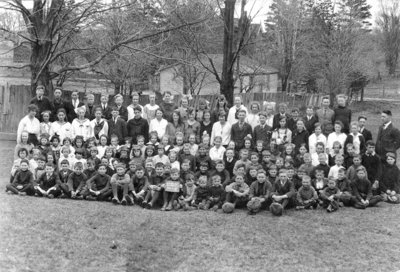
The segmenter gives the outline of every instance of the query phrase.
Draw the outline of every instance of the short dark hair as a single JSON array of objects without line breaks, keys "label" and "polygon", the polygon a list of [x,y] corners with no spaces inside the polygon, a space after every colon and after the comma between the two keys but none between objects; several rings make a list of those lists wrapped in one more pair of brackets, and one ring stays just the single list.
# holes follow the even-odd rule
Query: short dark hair
[{"label": "short dark hair", "polygon": [[384,110],[381,112],[389,116],[392,116],[392,112],[389,110]]}]

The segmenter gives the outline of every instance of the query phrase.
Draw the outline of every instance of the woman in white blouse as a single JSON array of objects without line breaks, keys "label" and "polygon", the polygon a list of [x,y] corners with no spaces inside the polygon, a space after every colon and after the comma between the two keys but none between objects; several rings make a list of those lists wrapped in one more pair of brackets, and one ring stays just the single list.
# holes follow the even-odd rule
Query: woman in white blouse
[{"label": "woman in white blouse", "polygon": [[251,125],[252,129],[253,131],[255,127],[260,124],[259,117],[260,107],[259,103],[255,102],[252,102],[250,106],[250,112],[246,117],[245,121]]},{"label": "woman in white blouse", "polygon": [[309,153],[312,154],[316,153],[316,144],[319,142],[323,143],[325,147],[327,143],[327,139],[325,135],[323,134],[322,133],[322,128],[320,123],[316,123],[314,126],[314,132],[313,134],[309,136]]},{"label": "woman in white blouse", "polygon": [[38,139],[40,132],[40,124],[39,120],[35,117],[38,111],[38,106],[32,104],[28,106],[28,114],[24,117],[23,117],[19,123],[17,131],[17,144],[21,143],[21,135],[23,131],[29,132],[28,133],[28,143],[32,143],[33,145],[37,145],[38,143]]},{"label": "woman in white blouse", "polygon": [[88,138],[93,137],[93,131],[89,119],[85,118],[85,114],[86,110],[85,107],[80,107],[77,109],[77,113],[78,117],[73,120],[72,125],[72,137],[74,138],[79,135],[83,137],[85,142]]},{"label": "woman in white blouse", "polygon": [[225,148],[229,143],[231,138],[231,125],[227,122],[226,118],[226,114],[222,110],[219,114],[219,121],[213,124],[211,135],[211,139],[210,140],[212,145],[213,145],[215,137],[220,136],[222,139],[222,144]]},{"label": "woman in white blouse", "polygon": [[50,136],[52,136],[56,134],[59,136],[61,144],[65,138],[72,138],[72,127],[71,123],[65,121],[67,115],[65,109],[61,108],[57,110],[57,118],[58,120],[53,122],[51,126],[50,132]]},{"label": "woman in white blouse", "polygon": [[342,148],[341,150],[341,154],[343,154],[344,143],[345,143],[347,136],[346,134],[342,132],[343,124],[342,122],[338,120],[339,121],[335,121],[334,126],[334,132],[330,133],[328,136],[327,142],[327,146],[326,146],[328,150],[330,155],[333,156],[334,152],[333,151],[333,143],[337,141],[341,144]]},{"label": "woman in white blouse", "polygon": [[153,131],[156,131],[160,140],[165,135],[167,124],[168,126],[168,121],[163,118],[163,112],[161,109],[157,109],[156,112],[156,118],[150,121],[149,129],[149,133]]}]

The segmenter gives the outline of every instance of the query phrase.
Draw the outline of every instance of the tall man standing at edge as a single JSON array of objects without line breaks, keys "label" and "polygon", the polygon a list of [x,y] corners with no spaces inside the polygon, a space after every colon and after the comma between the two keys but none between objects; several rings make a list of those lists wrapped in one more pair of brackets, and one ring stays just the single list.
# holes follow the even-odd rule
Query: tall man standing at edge
[{"label": "tall man standing at edge", "polygon": [[392,152],[396,154],[397,149],[400,148],[400,131],[392,125],[392,114],[390,110],[384,110],[381,114],[382,126],[379,127],[379,129],[376,144],[376,152],[381,158],[385,158],[385,156],[388,152]]}]

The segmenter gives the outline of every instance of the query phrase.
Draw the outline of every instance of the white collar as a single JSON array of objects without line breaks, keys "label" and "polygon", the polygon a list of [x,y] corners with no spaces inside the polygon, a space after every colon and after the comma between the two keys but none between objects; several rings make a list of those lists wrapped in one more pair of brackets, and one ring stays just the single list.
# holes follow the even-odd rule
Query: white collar
[{"label": "white collar", "polygon": [[384,130],[385,129],[392,123],[390,120],[389,122],[383,125]]}]

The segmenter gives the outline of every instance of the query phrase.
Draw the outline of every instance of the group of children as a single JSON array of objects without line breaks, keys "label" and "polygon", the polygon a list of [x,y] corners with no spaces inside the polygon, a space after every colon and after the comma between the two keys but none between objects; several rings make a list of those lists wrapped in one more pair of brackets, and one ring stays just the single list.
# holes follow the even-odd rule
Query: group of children
[{"label": "group of children", "polygon": [[85,140],[81,135],[72,140],[67,137],[61,142],[57,135],[50,136],[46,133],[41,134],[37,145],[29,144],[29,132],[23,131],[15,152],[15,159],[11,172],[10,182],[6,187],[6,191],[13,194],[42,196],[50,198],[65,198],[104,201],[110,201],[115,204],[128,205],[136,204],[149,210],[159,207],[164,211],[197,209],[230,212],[238,208],[247,207],[249,214],[255,214],[262,210],[269,210],[275,215],[282,215],[286,209],[293,208],[297,210],[323,208],[330,212],[336,211],[343,206],[351,206],[362,209],[376,205],[380,200],[399,204],[400,178],[400,171],[396,165],[396,154],[389,152],[383,160],[375,152],[375,143],[370,140],[365,143],[366,152],[356,154],[353,143],[347,143],[344,153],[339,142],[334,142],[332,152],[327,153],[325,144],[318,141],[312,148],[316,151],[310,154],[305,144],[297,146],[292,143],[278,146],[276,140],[272,139],[268,142],[256,142],[253,146],[251,141],[244,142],[244,148],[237,150],[234,141],[223,147],[221,136],[215,136],[211,143],[209,135],[205,134],[199,145],[189,137],[186,142],[181,132],[177,132],[175,144],[171,144],[165,136],[158,142],[157,132],[150,133],[150,142],[146,145],[144,137],[140,135],[134,140],[135,144],[131,145],[132,138],[123,145],[119,145],[118,137],[113,135],[110,140],[106,135]]}]

